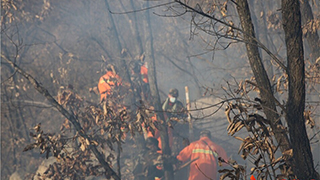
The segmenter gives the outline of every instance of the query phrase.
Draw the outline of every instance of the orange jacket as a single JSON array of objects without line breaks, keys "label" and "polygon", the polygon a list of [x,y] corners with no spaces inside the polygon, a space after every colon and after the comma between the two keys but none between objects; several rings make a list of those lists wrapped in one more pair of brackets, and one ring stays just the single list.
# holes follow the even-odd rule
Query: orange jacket
[{"label": "orange jacket", "polygon": [[199,140],[192,143],[181,151],[177,157],[178,160],[184,162],[194,159],[198,157],[200,158],[190,164],[190,169],[189,180],[208,180],[207,176],[208,177],[214,180],[216,180],[217,172],[217,163],[218,157],[222,157],[223,159],[227,161],[227,156],[225,150],[220,146],[214,143],[207,137],[201,137]]},{"label": "orange jacket", "polygon": [[[156,138],[159,142],[159,148],[162,149],[162,143],[160,135],[160,131],[157,129],[155,129],[155,132],[154,137],[151,132],[152,131],[148,131],[147,137],[152,137]],[[169,146],[172,147],[173,141],[173,139],[172,128],[169,128],[168,126],[168,134],[169,142]],[[160,150],[156,152],[161,153],[162,153],[162,150]]]},{"label": "orange jacket", "polygon": [[[101,96],[100,97],[101,100],[106,98],[108,94],[109,95],[110,95],[113,87],[116,85],[118,85],[119,86],[121,82],[121,78],[116,74],[115,74],[111,71],[107,71],[107,73],[105,75],[101,76],[99,80],[98,85],[99,92]],[[110,79],[112,78],[116,78],[118,80],[117,84]]]},{"label": "orange jacket", "polygon": [[[160,132],[158,129],[155,129],[154,136],[152,133],[148,128],[147,133],[147,137],[153,137],[157,139],[159,143],[159,148],[162,149],[162,145],[161,141]],[[173,141],[173,135],[172,128],[168,127],[168,134],[169,142],[169,146],[172,147]],[[151,120],[156,121],[156,115],[151,118],[153,119]],[[157,152],[162,154],[162,150],[161,150],[157,151]]]},{"label": "orange jacket", "polygon": [[144,65],[141,66],[141,71],[140,72],[142,76],[142,79],[144,83],[148,83],[148,70],[146,66]]}]

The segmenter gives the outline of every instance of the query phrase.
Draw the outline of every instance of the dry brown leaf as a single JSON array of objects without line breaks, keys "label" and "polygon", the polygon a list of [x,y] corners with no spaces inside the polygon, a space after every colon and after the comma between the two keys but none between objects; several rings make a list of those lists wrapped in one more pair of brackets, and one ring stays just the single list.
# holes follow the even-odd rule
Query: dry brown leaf
[{"label": "dry brown leaf", "polygon": [[242,127],[243,123],[242,121],[238,121],[234,126],[229,132],[229,133],[231,136],[235,134],[237,132],[239,127],[241,127],[242,129],[243,125]]},{"label": "dry brown leaf", "polygon": [[240,141],[244,141],[244,139],[240,137],[236,136],[233,136],[234,138],[240,140]]},{"label": "dry brown leaf", "polygon": [[287,160],[291,158],[293,155],[293,149],[288,149],[290,150],[287,150],[282,153],[283,155],[283,159]]}]

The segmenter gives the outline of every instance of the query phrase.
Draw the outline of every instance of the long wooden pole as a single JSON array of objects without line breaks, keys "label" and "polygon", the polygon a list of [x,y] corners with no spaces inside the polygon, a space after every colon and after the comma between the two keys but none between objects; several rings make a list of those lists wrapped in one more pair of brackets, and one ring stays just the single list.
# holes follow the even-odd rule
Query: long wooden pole
[{"label": "long wooden pole", "polygon": [[190,111],[191,106],[189,98],[189,91],[188,86],[185,86],[186,98],[186,104],[188,115],[189,131],[189,140],[191,141],[195,140],[194,139],[193,124],[191,116]]}]

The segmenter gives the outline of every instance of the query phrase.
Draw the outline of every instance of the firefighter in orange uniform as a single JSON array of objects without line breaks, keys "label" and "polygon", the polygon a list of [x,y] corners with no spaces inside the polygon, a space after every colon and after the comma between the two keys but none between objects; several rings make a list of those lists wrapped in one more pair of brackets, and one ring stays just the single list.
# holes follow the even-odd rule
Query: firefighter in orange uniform
[{"label": "firefighter in orange uniform", "polygon": [[[151,131],[148,131],[147,137],[152,137],[156,138],[159,142],[160,151],[159,149],[158,153],[162,153],[162,144],[160,135],[160,131],[157,129],[155,129],[155,131],[154,136]],[[172,147],[173,141],[173,139],[172,128],[168,127],[168,134],[169,142],[169,146]]]},{"label": "firefighter in orange uniform", "polygon": [[108,64],[106,69],[107,73],[100,77],[98,85],[98,89],[100,94],[100,100],[101,102],[105,99],[110,95],[112,94],[112,90],[113,90],[115,86],[119,86],[121,83],[121,78],[117,75],[113,66],[114,65]]},{"label": "firefighter in orange uniform", "polygon": [[134,89],[136,95],[139,101],[140,99],[144,100],[147,100],[150,96],[150,91],[148,77],[148,70],[146,65],[147,64],[140,61],[134,60],[129,63],[129,67],[131,75],[131,79]]},{"label": "firefighter in orange uniform", "polygon": [[[162,153],[162,145],[161,141],[160,132],[157,128],[154,129],[154,133],[153,134],[149,128],[150,128],[149,126],[147,129],[146,127],[146,131],[147,135],[146,133],[147,138],[152,137],[156,138],[159,142],[159,144],[160,150],[156,151],[159,153]],[[168,127],[167,132],[168,130],[169,146],[172,147],[173,143],[173,129],[170,127]],[[157,121],[157,117],[155,113],[150,113],[150,111],[154,111],[154,107],[152,106],[151,105],[149,113],[153,115],[152,116],[151,118],[153,123],[158,123]]]},{"label": "firefighter in orange uniform", "polygon": [[[211,134],[209,130],[205,130],[200,132],[200,140],[193,142],[182,150],[177,157],[178,160],[184,162],[198,158],[199,158],[190,164],[190,169],[189,180],[206,180],[209,178],[213,180],[216,180],[217,172],[217,161],[219,156],[227,162],[227,156],[225,150],[220,146],[216,144],[210,140]],[[224,162],[223,165],[227,165]]]}]

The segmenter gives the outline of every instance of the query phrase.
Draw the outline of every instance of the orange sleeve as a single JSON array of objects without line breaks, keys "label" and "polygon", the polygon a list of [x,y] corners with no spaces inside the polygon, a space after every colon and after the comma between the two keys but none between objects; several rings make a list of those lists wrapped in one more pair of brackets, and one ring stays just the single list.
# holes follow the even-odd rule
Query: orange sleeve
[{"label": "orange sleeve", "polygon": [[147,131],[147,137],[153,137],[153,135],[151,131]]},{"label": "orange sleeve", "polygon": [[110,78],[112,77],[116,78],[118,82],[117,84],[118,86],[122,84],[121,83],[122,79],[116,74],[114,76],[114,73],[110,71],[108,71],[105,75],[101,76],[98,83],[98,88],[99,92],[101,95],[101,100],[104,96],[105,98],[107,94],[110,94],[111,89],[112,88],[110,87],[115,85],[115,82],[111,81]]},{"label": "orange sleeve", "polygon": [[141,74],[148,74],[148,70],[144,64],[142,67],[141,65]]},{"label": "orange sleeve", "polygon": [[106,83],[104,79],[106,77],[102,76],[99,80],[98,87],[99,93],[101,94],[105,92],[110,90],[111,88],[108,83]]},{"label": "orange sleeve", "polygon": [[110,85],[109,84],[105,82],[105,79],[109,78],[108,77],[107,78],[105,74],[104,76],[100,77],[98,84],[98,89],[100,94],[100,98],[101,100],[106,98],[108,91],[112,90],[111,89]]},{"label": "orange sleeve", "polygon": [[[158,140],[159,144],[159,148],[162,149],[162,141],[160,135],[160,131],[157,129],[155,129],[155,133],[154,138],[156,138]],[[172,128],[168,129],[168,136],[169,142],[169,146],[172,147],[173,143],[173,138],[172,129],[170,129]],[[152,137],[152,133],[150,131],[150,133]]]},{"label": "orange sleeve", "polygon": [[141,71],[140,72],[143,78],[142,80],[146,83],[148,83],[148,70],[144,64],[142,67],[141,65]]},{"label": "orange sleeve", "polygon": [[181,150],[179,154],[176,158],[180,161],[184,162],[188,161],[191,157],[193,146],[193,144],[190,144],[190,145],[186,147],[182,150]]}]

